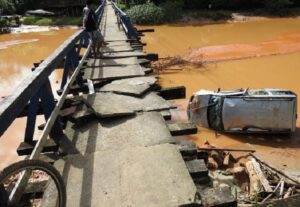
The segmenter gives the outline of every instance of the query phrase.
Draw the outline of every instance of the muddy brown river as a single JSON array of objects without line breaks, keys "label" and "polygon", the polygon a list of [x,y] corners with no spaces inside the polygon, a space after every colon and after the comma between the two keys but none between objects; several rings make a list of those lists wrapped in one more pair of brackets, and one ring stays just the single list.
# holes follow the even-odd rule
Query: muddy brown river
[{"label": "muddy brown river", "polygon": [[[300,18],[291,18],[289,19],[276,19],[254,22],[246,22],[210,25],[198,26],[184,26],[172,25],[155,27],[155,33],[146,33],[142,40],[148,44],[145,49],[149,52],[157,52],[162,58],[172,56],[180,56],[190,61],[201,60],[207,63],[202,67],[194,66],[190,64],[173,66],[159,73],[160,83],[165,87],[186,85],[187,96],[185,100],[178,100],[174,102],[179,106],[179,111],[173,113],[173,120],[187,121],[186,108],[189,97],[195,92],[201,89],[217,90],[218,88],[225,89],[250,88],[284,88],[292,90],[299,95],[300,91],[299,79],[300,75]],[[300,164],[299,160],[300,154],[300,122],[298,118],[296,132],[290,136],[243,135],[217,134],[211,129],[199,128],[199,134],[187,137],[193,140],[200,146],[207,140],[218,147],[247,148],[255,148],[259,156],[276,167],[285,171],[299,179],[300,171]],[[300,109],[300,104],[298,100],[298,114]],[[154,27],[139,27],[145,29]]]},{"label": "muddy brown river", "polygon": [[[33,63],[38,62],[46,58],[62,43],[70,36],[78,30],[72,29],[61,29],[59,30],[52,30],[45,32],[40,32],[16,34],[8,34],[0,35],[0,101],[2,97],[11,94],[16,86],[20,83],[25,76],[30,74]],[[17,146],[23,141],[24,136],[26,119],[20,118],[15,121],[0,139],[0,169],[17,160],[20,159],[16,153]],[[57,70],[49,77],[53,87],[59,87],[60,79],[62,71]],[[44,118],[41,116],[37,118],[41,124]],[[59,83],[55,83],[58,79]]]},{"label": "muddy brown river", "polygon": [[[199,60],[206,62],[205,67],[197,67],[191,64],[173,66],[165,71],[159,73],[160,82],[164,87],[184,85],[187,91],[187,99],[174,101],[180,110],[173,112],[173,120],[187,121],[186,110],[188,98],[195,92],[201,89],[234,89],[243,87],[258,88],[270,87],[275,88],[286,88],[300,94],[300,86],[299,82],[300,72],[300,18],[287,18],[259,21],[206,25],[171,25],[144,27],[138,28],[154,28],[156,33],[146,33],[142,40],[148,44],[145,48],[146,51],[159,53],[160,57],[179,56],[191,62]],[[62,42],[69,36],[74,33],[74,30],[61,30],[42,33],[34,33],[15,35],[0,35],[0,95],[4,96],[9,94],[24,75],[29,73],[33,63],[45,58]],[[199,128],[199,134],[187,137],[193,140],[200,146],[206,140],[219,147],[250,148],[255,148],[260,156],[277,167],[297,176],[300,166],[298,159],[300,155],[300,130],[291,136],[241,135],[217,134],[210,129]],[[0,157],[1,161],[0,168],[17,159],[15,149],[22,140],[24,135],[24,120],[20,119],[15,122],[0,140]],[[54,73],[51,78],[52,82],[59,79],[59,73]],[[300,106],[298,101],[298,111],[300,110]],[[299,119],[297,126],[300,127]]]}]

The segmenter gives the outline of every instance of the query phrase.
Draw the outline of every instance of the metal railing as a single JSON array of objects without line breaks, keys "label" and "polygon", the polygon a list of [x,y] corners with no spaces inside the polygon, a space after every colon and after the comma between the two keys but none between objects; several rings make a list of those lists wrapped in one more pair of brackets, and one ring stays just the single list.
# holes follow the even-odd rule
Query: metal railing
[{"label": "metal railing", "polygon": [[[58,139],[63,134],[58,115],[53,121],[52,115],[56,105],[52,91],[49,79],[50,74],[64,61],[63,75],[62,80],[60,93],[64,94],[65,90],[67,90],[70,84],[69,81],[67,85],[68,76],[71,70],[73,71],[80,66],[80,52],[83,47],[87,47],[89,44],[88,35],[84,30],[80,30],[73,35],[68,39],[59,47],[46,59],[35,68],[33,72],[22,81],[17,87],[12,94],[4,98],[0,103],[0,135],[1,137],[15,119],[19,117],[21,113],[24,114],[24,109],[27,109],[25,113],[27,120],[24,139],[24,142],[32,144],[35,128],[36,118],[40,110],[42,111],[48,124],[50,119],[53,123],[51,129],[47,129],[49,132],[52,139]],[[95,12],[97,14],[99,22],[103,14],[105,4],[104,0]],[[80,86],[83,82],[75,76],[72,83],[76,80]],[[59,104],[64,99],[62,95]]]},{"label": "metal railing", "polygon": [[120,9],[115,2],[112,2],[112,5],[115,11],[118,18],[118,22],[119,20],[129,40],[130,39],[138,39],[139,35],[137,31],[131,21],[127,14]]},{"label": "metal railing", "polygon": [[[86,40],[86,36],[85,31],[81,30],[67,40],[51,55],[45,60],[34,70],[33,74],[27,77],[18,87],[14,94],[4,99],[0,104],[0,133],[2,134],[19,114],[30,100],[27,123],[34,120],[34,125],[36,113],[31,113],[37,111],[36,107],[39,99],[41,99],[43,110],[47,109],[47,121],[42,133],[35,146],[29,158],[30,159],[38,159],[45,145],[50,132],[54,130],[54,133],[63,134],[58,121],[59,113],[69,92],[71,86],[78,80],[77,78],[81,68],[91,49],[91,44],[88,44],[87,49],[79,62],[79,58],[80,50]],[[64,76],[63,79],[66,82],[61,86],[62,90],[61,96],[57,104],[55,104],[48,77],[55,68],[64,57],[66,57],[64,67],[64,75],[68,74],[70,67],[75,70],[69,80]],[[25,187],[25,185],[28,181],[30,171],[28,169],[20,176],[14,188],[11,193],[9,198],[12,203],[16,203],[20,198]],[[104,0],[95,12],[98,17],[99,24],[102,17],[105,5],[105,1]],[[79,46],[75,45],[79,40],[80,42]],[[32,136],[31,139],[26,141],[32,141]],[[46,106],[49,103],[50,107]]]}]

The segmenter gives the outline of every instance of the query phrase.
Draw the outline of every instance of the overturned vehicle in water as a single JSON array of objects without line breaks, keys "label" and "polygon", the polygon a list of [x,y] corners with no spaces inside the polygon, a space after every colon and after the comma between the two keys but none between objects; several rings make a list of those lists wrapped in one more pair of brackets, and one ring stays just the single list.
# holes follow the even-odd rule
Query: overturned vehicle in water
[{"label": "overturned vehicle in water", "polygon": [[243,89],[227,91],[215,91],[201,90],[195,93],[190,99],[188,106],[188,116],[191,121],[203,127],[211,128],[217,131],[244,133],[289,133],[294,132],[296,128],[297,108],[297,95],[291,91],[282,89],[260,89],[256,90]]}]

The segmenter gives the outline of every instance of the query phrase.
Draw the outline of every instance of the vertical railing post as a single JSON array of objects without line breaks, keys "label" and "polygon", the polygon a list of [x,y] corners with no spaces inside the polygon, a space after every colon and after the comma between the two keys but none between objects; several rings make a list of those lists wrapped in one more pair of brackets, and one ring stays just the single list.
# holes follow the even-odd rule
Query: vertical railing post
[{"label": "vertical railing post", "polygon": [[[47,79],[47,80],[40,90],[40,94],[41,104],[43,111],[46,122],[48,120],[51,114],[55,107],[55,100],[52,91],[51,85],[49,79]],[[61,125],[60,118],[57,118],[57,119],[54,124],[50,133],[50,138],[51,138],[56,141],[63,135],[63,133]]]},{"label": "vertical railing post", "polygon": [[[36,117],[38,113],[37,113],[39,109],[39,103],[41,103],[42,110],[46,121],[47,121],[55,107],[55,102],[50,83],[49,78],[45,83],[40,89],[30,100],[28,108],[27,120],[24,139],[24,142],[27,143],[31,144],[33,141],[36,122]],[[54,125],[50,134],[50,137],[55,140],[59,140],[57,139],[63,135],[63,134],[59,119],[57,119]],[[41,100],[41,102],[38,101]]]},{"label": "vertical railing post", "polygon": [[28,143],[32,143],[35,129],[36,119],[37,114],[39,105],[39,92],[37,92],[30,100],[28,108],[27,120],[26,124],[25,133],[24,142]]}]

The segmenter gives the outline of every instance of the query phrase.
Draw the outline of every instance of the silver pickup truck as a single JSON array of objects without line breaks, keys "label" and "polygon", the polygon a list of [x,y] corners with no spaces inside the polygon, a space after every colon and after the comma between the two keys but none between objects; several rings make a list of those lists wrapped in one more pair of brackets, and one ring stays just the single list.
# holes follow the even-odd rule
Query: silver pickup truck
[{"label": "silver pickup truck", "polygon": [[250,133],[262,132],[269,133],[289,133],[294,132],[296,128],[297,110],[297,95],[289,90],[279,89],[260,89],[256,90],[243,89],[227,91],[215,91],[201,90],[195,93],[190,99],[188,106],[188,116],[191,121],[201,126],[214,129],[214,130],[227,132]]}]

